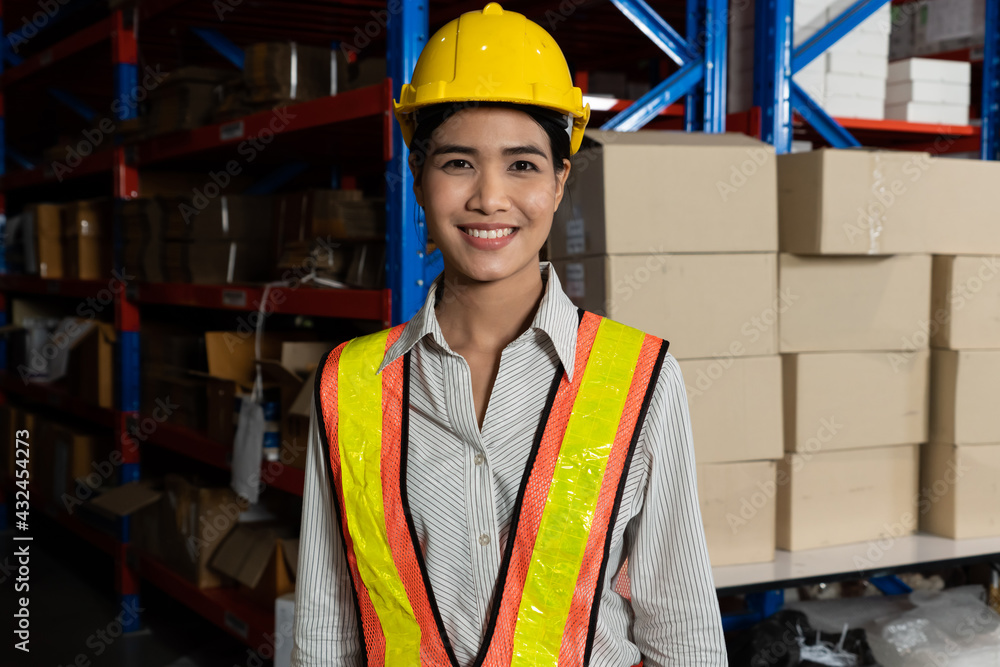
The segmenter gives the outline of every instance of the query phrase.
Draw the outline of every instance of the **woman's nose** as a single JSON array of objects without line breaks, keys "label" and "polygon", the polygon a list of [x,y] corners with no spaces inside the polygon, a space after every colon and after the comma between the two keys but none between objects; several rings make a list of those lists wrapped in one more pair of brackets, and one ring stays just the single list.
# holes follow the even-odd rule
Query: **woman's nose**
[{"label": "woman's nose", "polygon": [[505,211],[510,208],[510,200],[506,188],[505,180],[502,175],[485,171],[478,178],[475,192],[469,202],[469,207],[474,210],[478,210],[487,215],[491,215],[497,212]]}]

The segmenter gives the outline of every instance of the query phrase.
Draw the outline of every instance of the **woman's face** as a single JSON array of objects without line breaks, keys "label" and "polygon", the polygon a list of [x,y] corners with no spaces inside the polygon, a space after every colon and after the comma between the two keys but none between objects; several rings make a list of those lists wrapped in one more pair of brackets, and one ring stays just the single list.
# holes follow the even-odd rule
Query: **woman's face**
[{"label": "woman's face", "polygon": [[531,266],[537,269],[538,252],[548,236],[554,214],[563,196],[565,182],[570,170],[568,159],[562,172],[556,175],[549,136],[529,115],[513,109],[484,107],[465,109],[454,114],[432,133],[422,171],[417,169],[414,190],[417,201],[424,208],[430,235],[442,252],[446,268],[476,281],[499,281]]}]

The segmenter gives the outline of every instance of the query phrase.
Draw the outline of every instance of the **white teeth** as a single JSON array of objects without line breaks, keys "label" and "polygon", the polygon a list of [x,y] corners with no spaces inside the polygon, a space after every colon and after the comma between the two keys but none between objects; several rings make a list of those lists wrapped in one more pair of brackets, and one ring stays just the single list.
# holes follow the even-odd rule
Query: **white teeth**
[{"label": "white teeth", "polygon": [[508,236],[514,232],[514,228],[505,228],[498,230],[480,230],[475,228],[463,230],[467,234],[476,238],[486,238],[493,239]]}]

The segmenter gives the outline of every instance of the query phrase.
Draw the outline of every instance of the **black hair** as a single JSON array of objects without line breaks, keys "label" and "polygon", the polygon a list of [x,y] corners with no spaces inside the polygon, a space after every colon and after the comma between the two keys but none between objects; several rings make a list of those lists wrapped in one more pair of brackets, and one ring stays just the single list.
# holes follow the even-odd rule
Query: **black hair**
[{"label": "black hair", "polygon": [[410,143],[410,152],[420,174],[427,157],[427,153],[433,133],[449,118],[456,113],[467,108],[497,107],[514,109],[528,114],[545,132],[549,138],[555,174],[560,174],[565,168],[564,159],[569,159],[571,155],[571,147],[570,138],[567,132],[567,116],[557,111],[531,105],[502,102],[462,102],[458,103],[442,103],[422,108],[416,112],[416,128]]}]

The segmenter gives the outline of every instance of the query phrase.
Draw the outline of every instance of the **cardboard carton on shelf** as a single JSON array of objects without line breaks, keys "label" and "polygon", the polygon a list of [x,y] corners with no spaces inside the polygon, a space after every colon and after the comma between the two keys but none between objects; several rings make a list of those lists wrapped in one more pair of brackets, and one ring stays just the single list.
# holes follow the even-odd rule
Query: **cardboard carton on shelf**
[{"label": "cardboard carton on shelf", "polygon": [[173,70],[149,95],[149,116],[148,125],[150,133],[154,135],[172,131],[196,129],[209,122],[213,108],[218,103],[220,87],[233,78],[239,76],[238,72],[195,66],[185,66]]},{"label": "cardboard carton on shelf", "polygon": [[776,250],[776,183],[773,147],[740,134],[707,135],[678,132],[623,132],[587,131],[583,147],[574,158],[565,195],[555,217],[549,239],[550,257],[554,259],[600,255],[725,252],[772,252]]},{"label": "cardboard carton on shelf", "polygon": [[26,249],[25,265],[28,273],[36,274],[43,278],[63,278],[62,210],[64,205],[43,203],[25,205],[23,212],[26,234],[33,239],[33,252]]},{"label": "cardboard carton on shelf", "polygon": [[98,280],[110,278],[112,265],[111,210],[111,198],[99,198],[72,202],[63,207],[64,255],[64,277],[88,280]]},{"label": "cardboard carton on shelf", "polygon": [[718,566],[773,561],[775,545],[776,490],[775,485],[776,461],[746,461],[697,465],[699,503],[711,565]]},{"label": "cardboard carton on shelf", "polygon": [[825,451],[876,447],[925,442],[927,438],[929,350],[909,352],[846,352],[782,354],[783,370],[785,451],[806,452],[819,446]]},{"label": "cardboard carton on shelf", "polygon": [[918,474],[920,446],[915,444],[850,450],[789,453],[777,465],[777,548],[793,551],[884,539],[895,539],[915,532],[918,521]]},{"label": "cardboard carton on shelf", "polygon": [[934,349],[931,362],[932,392],[930,427],[930,437],[933,442],[959,445],[1000,442],[1000,421],[996,417],[1000,387],[1000,350],[948,350]]},{"label": "cardboard carton on shelf", "polygon": [[700,464],[758,460],[775,460],[782,457],[782,384],[780,355],[758,357],[739,357],[731,359],[699,359],[679,362],[687,391],[696,460]]},{"label": "cardboard carton on shelf", "polygon": [[172,240],[197,241],[228,241],[239,240],[268,241],[271,237],[272,213],[271,197],[267,195],[221,195],[214,198],[178,198],[168,207],[164,232],[164,238]]},{"label": "cardboard carton on shelf", "polygon": [[227,241],[209,240],[187,241],[164,241],[162,266],[163,278],[168,282],[216,285],[254,282],[265,280],[270,273],[270,248],[261,240],[248,239]]},{"label": "cardboard carton on shelf", "polygon": [[312,46],[292,41],[255,43],[245,48],[244,80],[247,102],[252,103],[279,101],[305,101],[352,90],[381,82],[386,78],[386,60],[379,58],[357,58],[356,53],[349,56],[342,50],[332,50],[328,47]]},{"label": "cardboard carton on shelf", "polygon": [[923,531],[955,539],[964,539],[1000,536],[1000,486],[997,482],[997,472],[1000,468],[1000,442],[986,444],[964,445],[932,443],[922,447],[921,468],[920,526]]},{"label": "cardboard carton on shelf", "polygon": [[[114,374],[114,358],[117,341],[117,336],[113,323],[95,321],[89,321],[89,330],[72,348],[68,363],[67,375],[70,380],[70,390],[79,400],[107,409],[114,409],[115,378]],[[80,326],[88,325],[88,320],[80,320]]]},{"label": "cardboard carton on shelf", "polygon": [[167,475],[159,487],[153,487],[153,493],[160,492],[156,501],[135,512],[132,531],[132,541],[138,548],[161,562],[200,588],[211,588],[229,584],[231,580],[210,567],[211,560],[222,541],[237,527],[240,515],[247,507],[229,487],[205,486],[202,482],[177,475]]},{"label": "cardboard carton on shelf", "polygon": [[772,253],[743,253],[739,254],[618,255],[553,261],[566,293],[576,305],[670,341],[670,352],[678,359],[771,355],[777,353],[777,311],[785,306],[780,302],[777,286],[777,256]]},{"label": "cardboard carton on shelf", "polygon": [[988,255],[975,256],[935,256],[933,262],[933,277],[931,315],[928,325],[932,347],[959,349],[1000,349],[1000,311],[996,304],[1000,303],[1000,258]]},{"label": "cardboard carton on shelf", "polygon": [[779,257],[779,283],[783,292],[787,292],[792,303],[781,315],[779,323],[781,352],[920,349],[928,346],[927,336],[915,336],[926,322],[930,307],[931,277],[931,259],[929,255],[903,255],[888,257],[806,257],[782,253]]},{"label": "cardboard carton on shelf", "polygon": [[240,525],[229,534],[216,551],[211,562],[211,567],[237,582],[241,593],[250,599],[267,606],[273,605],[278,597],[293,591],[298,557],[298,540],[290,526],[248,523]]}]

